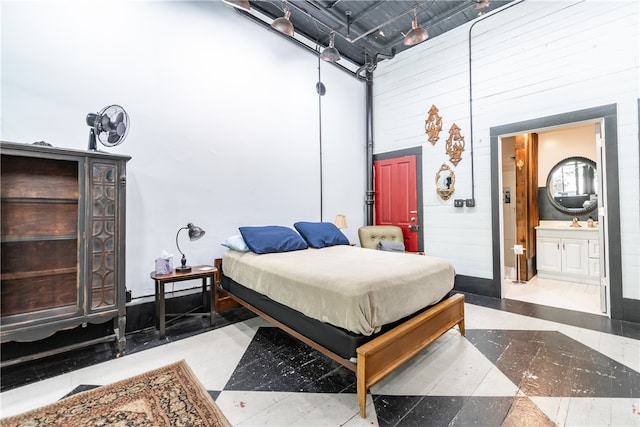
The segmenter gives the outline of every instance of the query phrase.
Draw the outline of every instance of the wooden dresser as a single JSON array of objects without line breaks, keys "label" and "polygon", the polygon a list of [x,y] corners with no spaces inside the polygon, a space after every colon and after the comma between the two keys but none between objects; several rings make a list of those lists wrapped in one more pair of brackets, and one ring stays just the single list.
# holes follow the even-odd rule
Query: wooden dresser
[{"label": "wooden dresser", "polygon": [[0,335],[2,344],[11,341],[24,342],[41,340],[61,330],[113,321],[113,333],[86,341],[73,343],[60,348],[50,349],[2,362],[2,367],[87,345],[115,340],[119,354],[123,352],[125,345],[126,298],[125,277],[125,226],[126,164],[130,157],[95,151],[71,150],[31,144],[0,142],[1,269],[0,284]]}]

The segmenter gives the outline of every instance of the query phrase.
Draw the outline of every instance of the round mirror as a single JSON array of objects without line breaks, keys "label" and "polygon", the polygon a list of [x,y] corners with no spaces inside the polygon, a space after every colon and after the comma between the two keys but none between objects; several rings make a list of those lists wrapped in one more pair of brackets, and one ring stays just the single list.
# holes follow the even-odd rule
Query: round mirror
[{"label": "round mirror", "polygon": [[555,208],[566,214],[575,215],[585,214],[596,209],[598,203],[597,174],[596,165],[594,161],[583,157],[569,157],[556,164],[551,170],[547,179],[547,195],[550,202]]}]

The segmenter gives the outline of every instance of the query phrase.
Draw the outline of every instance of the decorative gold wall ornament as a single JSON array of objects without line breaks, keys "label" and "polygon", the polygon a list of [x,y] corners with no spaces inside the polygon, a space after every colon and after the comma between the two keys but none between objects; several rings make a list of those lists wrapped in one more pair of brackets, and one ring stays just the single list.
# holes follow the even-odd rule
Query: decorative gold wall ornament
[{"label": "decorative gold wall ornament", "polygon": [[442,119],[437,112],[439,111],[435,105],[432,105],[429,111],[429,115],[427,120],[425,120],[425,132],[428,136],[429,143],[430,141],[433,146],[437,142],[439,138],[439,134],[442,130]]},{"label": "decorative gold wall ornament", "polygon": [[455,184],[455,175],[453,170],[446,164],[442,164],[442,165],[436,175],[435,181],[436,183],[436,190],[439,196],[444,200],[448,200],[453,194],[455,190],[454,186]]},{"label": "decorative gold wall ornament", "polygon": [[465,144],[464,137],[460,133],[460,128],[454,123],[451,127],[449,131],[449,137],[446,142],[446,151],[450,158],[451,163],[455,166],[459,163],[461,159],[461,155],[464,150]]}]

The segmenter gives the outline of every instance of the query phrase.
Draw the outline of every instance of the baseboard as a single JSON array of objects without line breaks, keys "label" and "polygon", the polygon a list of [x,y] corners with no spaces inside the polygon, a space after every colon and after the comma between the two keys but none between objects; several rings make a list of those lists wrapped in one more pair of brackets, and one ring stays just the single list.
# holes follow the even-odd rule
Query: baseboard
[{"label": "baseboard", "polygon": [[497,286],[494,280],[461,275],[455,275],[454,289],[459,291],[497,298],[501,298],[501,288],[499,282],[498,282]]},{"label": "baseboard", "polygon": [[[134,300],[126,305],[126,333],[128,333],[152,327],[155,327],[155,302],[154,298],[143,298],[138,300]],[[172,296],[168,293],[165,298],[165,307],[167,313],[186,313],[202,305],[202,292],[199,288],[189,292],[183,291]],[[208,299],[208,291],[207,292],[207,301]]]},{"label": "baseboard", "polygon": [[640,323],[640,300],[625,298],[623,298],[623,318],[622,320],[631,322]]}]

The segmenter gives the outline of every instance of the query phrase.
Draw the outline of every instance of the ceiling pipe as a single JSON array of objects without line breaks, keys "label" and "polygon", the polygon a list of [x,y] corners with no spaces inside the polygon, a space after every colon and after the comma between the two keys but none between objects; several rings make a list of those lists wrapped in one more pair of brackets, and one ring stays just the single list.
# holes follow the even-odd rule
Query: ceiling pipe
[{"label": "ceiling pipe", "polygon": [[[366,181],[365,204],[365,217],[366,221],[365,225],[374,225],[374,206],[375,198],[373,168],[373,151],[374,147],[373,128],[373,72],[376,68],[380,59],[392,59],[396,53],[396,49],[392,47],[392,52],[390,56],[377,53],[374,57],[369,60],[356,71],[356,77],[366,82],[366,106],[365,111],[366,133]],[[366,72],[364,78],[360,75],[364,70]]]},{"label": "ceiling pipe", "polygon": [[362,80],[366,80],[373,77],[373,76],[366,75],[362,78],[361,73],[366,70],[368,73],[372,73],[377,67],[378,61],[385,59],[392,59],[396,56],[397,48],[393,47],[390,55],[380,53],[376,53],[373,58],[365,61],[365,63],[356,70],[355,75],[358,79]]},{"label": "ceiling pipe", "polygon": [[318,100],[318,121],[319,151],[318,155],[319,157],[319,197],[319,205],[320,222],[322,222],[324,209],[323,200],[323,161],[322,128],[322,97],[327,92],[321,79],[321,59],[318,55],[318,82],[317,86]]},{"label": "ceiling pipe", "polygon": [[373,72],[375,67],[366,69],[365,79],[366,85],[366,107],[365,111],[366,127],[366,182],[365,205],[365,225],[374,225],[374,210],[375,194],[374,187],[373,164],[373,150],[374,146],[373,133]]}]

